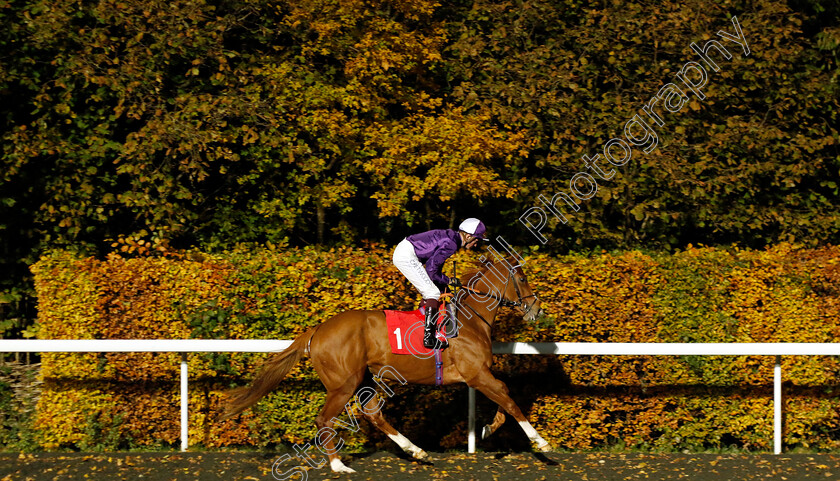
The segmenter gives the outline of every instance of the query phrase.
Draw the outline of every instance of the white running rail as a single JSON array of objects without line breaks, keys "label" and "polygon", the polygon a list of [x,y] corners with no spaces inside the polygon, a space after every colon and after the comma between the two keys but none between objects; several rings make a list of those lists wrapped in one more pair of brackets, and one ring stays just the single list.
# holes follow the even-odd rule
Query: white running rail
[{"label": "white running rail", "polygon": [[[775,356],[774,381],[774,452],[780,455],[782,448],[782,391],[781,356],[809,356],[813,355],[840,356],[840,343],[597,343],[493,342],[494,354],[594,355],[661,356],[685,355],[704,356]],[[0,339],[0,352],[183,352],[180,367],[181,443],[182,452],[188,449],[188,377],[187,354],[197,352],[280,352],[291,344],[291,340],[202,340],[198,339],[168,340],[99,339],[95,340],[12,340]],[[475,391],[470,387],[468,414],[468,452],[475,453]]]}]

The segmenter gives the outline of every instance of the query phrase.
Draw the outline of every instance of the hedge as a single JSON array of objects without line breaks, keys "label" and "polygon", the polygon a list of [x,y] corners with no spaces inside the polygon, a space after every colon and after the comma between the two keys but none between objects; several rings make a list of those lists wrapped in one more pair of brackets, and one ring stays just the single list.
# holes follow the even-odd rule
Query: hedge
[{"label": "hedge", "polygon": [[[418,299],[390,262],[390,250],[372,244],[363,248],[242,249],[216,254],[188,252],[160,257],[80,258],[63,251],[51,252],[34,266],[39,303],[39,338],[171,338],[290,339],[345,308],[413,308]],[[840,331],[840,272],[838,248],[800,249],[784,243],[767,250],[691,247],[673,254],[648,254],[635,251],[554,257],[535,251],[526,256],[526,273],[550,316],[529,324],[509,309],[500,318],[493,335],[497,341],[647,342],[833,342]],[[759,357],[635,356],[503,356],[496,357],[495,368],[539,432],[557,448],[585,449],[615,446],[671,450],[728,447],[767,451],[772,445],[772,359]],[[90,354],[43,354],[43,388],[35,423],[43,448],[115,448],[175,445],[179,436],[177,354]],[[190,442],[208,447],[243,446],[271,447],[279,443],[303,443],[315,434],[314,419],[326,395],[308,360],[300,363],[280,388],[238,419],[217,421],[222,391],[250,380],[265,354],[191,354]],[[840,448],[837,382],[840,364],[832,357],[784,357],[785,444],[821,450]],[[425,448],[462,448],[465,442],[465,389],[458,387],[404,389],[386,403],[385,414],[399,430]],[[388,441],[368,425],[356,433],[340,432],[350,451]],[[510,421],[485,447],[527,447],[527,440]],[[485,398],[480,403],[480,420],[490,422],[494,408]],[[471,256],[458,254],[462,264]]]}]

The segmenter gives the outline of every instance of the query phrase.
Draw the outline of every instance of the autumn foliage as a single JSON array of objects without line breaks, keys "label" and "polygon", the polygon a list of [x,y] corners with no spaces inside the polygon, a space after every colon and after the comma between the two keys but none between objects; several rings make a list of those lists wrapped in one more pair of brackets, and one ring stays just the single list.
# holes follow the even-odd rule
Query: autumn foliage
[{"label": "autumn foliage", "polygon": [[541,195],[568,190],[568,179],[583,168],[580,160],[620,133],[622,127],[681,66],[697,57],[689,45],[705,43],[738,18],[752,53],[721,62],[721,70],[710,75],[705,101],[693,98],[659,130],[659,149],[625,164],[566,226],[551,226],[551,248],[560,253],[583,248],[683,248],[689,243],[759,247],[782,241],[819,245],[838,242],[838,67],[840,8],[830,0],[716,0],[644,2],[517,1],[339,0],[2,0],[0,8],[0,208],[0,334],[21,337],[35,317],[30,267],[47,249],[66,248],[104,257],[116,246],[138,250],[229,249],[241,241],[296,245],[398,241],[411,230],[451,225],[464,216],[495,217],[497,226],[512,227],[508,240],[521,246],[535,241],[515,220]]},{"label": "autumn foliage", "polygon": [[[550,316],[531,324],[508,310],[497,321],[494,336],[497,341],[632,342],[832,342],[840,333],[840,253],[837,248],[805,249],[783,244],[767,250],[690,247],[673,255],[649,255],[636,251],[555,257],[533,251],[526,259],[526,273]],[[171,338],[290,339],[345,308],[412,308],[417,299],[388,260],[389,250],[376,245],[365,249],[234,250],[218,254],[186,253],[161,257],[80,258],[57,250],[34,266],[40,305],[40,338]],[[557,448],[586,449],[618,445],[666,450],[732,446],[764,451],[772,445],[772,359],[756,357],[697,357],[521,356],[505,355],[496,357],[495,367],[535,426]],[[46,383],[35,423],[44,447],[120,447],[176,444],[178,437],[177,354],[44,354],[42,374]],[[315,434],[314,421],[325,394],[308,361],[299,364],[280,388],[243,416],[224,422],[216,421],[222,390],[249,381],[265,354],[191,354],[190,433],[192,443],[210,447],[301,442]],[[783,359],[786,403],[785,441],[787,445],[836,450],[840,419],[836,389],[840,366],[834,358],[788,357]],[[385,414],[401,432],[422,446],[464,447],[467,398],[463,387],[416,387],[403,390],[385,406]],[[357,433],[339,432],[351,449],[389,441],[367,426]],[[522,445],[524,438],[516,427],[498,432],[485,446]],[[479,422],[489,422],[495,408],[479,395]]]}]

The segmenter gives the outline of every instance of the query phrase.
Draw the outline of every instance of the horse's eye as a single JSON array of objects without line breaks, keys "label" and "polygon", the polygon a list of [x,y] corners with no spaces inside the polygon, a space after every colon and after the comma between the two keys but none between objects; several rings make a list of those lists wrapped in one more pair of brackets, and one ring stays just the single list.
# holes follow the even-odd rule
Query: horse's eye
[{"label": "horse's eye", "polygon": [[526,280],[525,278],[521,278],[520,277],[519,282],[525,282]]}]

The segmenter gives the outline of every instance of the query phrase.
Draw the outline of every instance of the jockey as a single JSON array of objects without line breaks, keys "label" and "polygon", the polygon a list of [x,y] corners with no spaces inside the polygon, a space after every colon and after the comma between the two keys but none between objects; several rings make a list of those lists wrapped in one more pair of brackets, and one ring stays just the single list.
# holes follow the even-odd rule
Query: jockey
[{"label": "jockey", "polygon": [[398,244],[393,255],[393,263],[422,295],[425,309],[425,329],[423,342],[425,347],[430,349],[436,347],[435,327],[442,288],[448,285],[459,287],[461,282],[456,278],[450,278],[442,273],[444,262],[460,248],[472,249],[479,241],[484,239],[486,230],[484,223],[475,218],[469,218],[460,223],[458,231],[447,229],[438,229],[411,235]]}]

